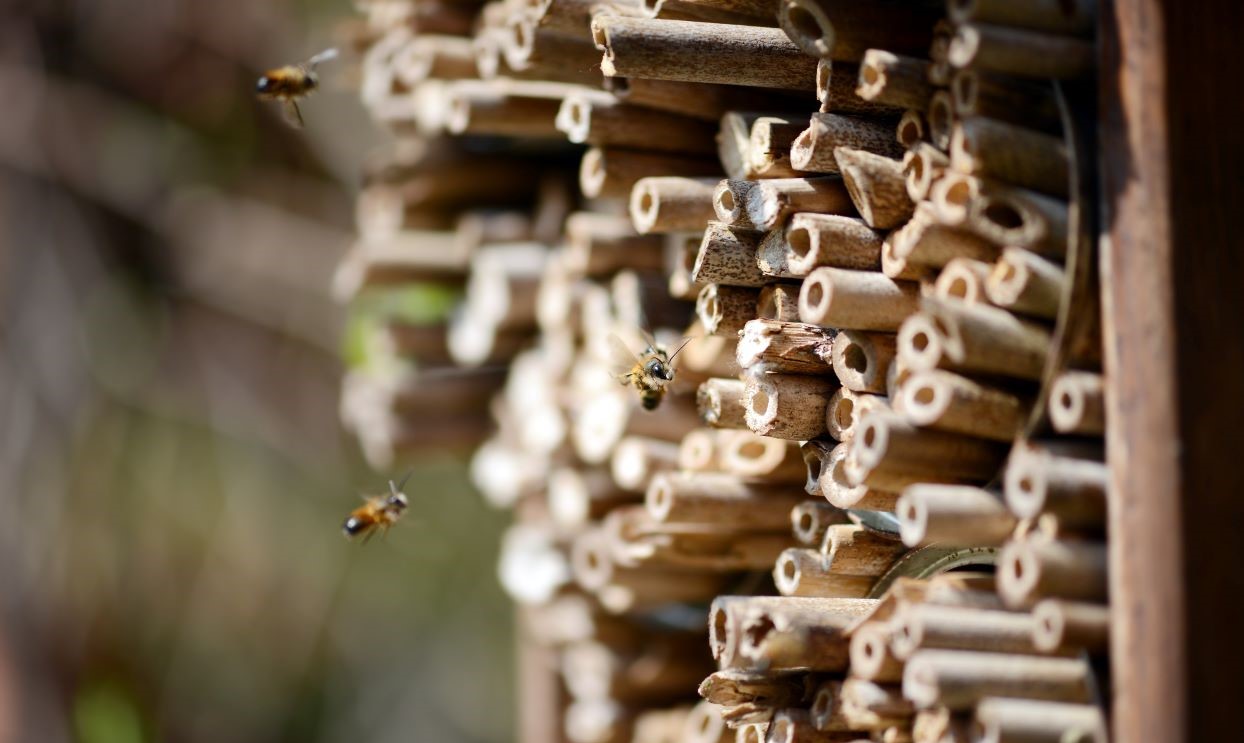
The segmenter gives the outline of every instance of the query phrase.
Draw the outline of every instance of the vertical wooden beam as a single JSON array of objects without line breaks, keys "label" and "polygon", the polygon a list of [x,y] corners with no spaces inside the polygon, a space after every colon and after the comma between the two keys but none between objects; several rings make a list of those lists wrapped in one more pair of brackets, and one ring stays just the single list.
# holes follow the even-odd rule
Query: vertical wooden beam
[{"label": "vertical wooden beam", "polygon": [[1186,741],[1237,737],[1244,682],[1238,673],[1244,648],[1240,530],[1244,520],[1244,447],[1240,433],[1244,415],[1244,302],[1240,285],[1244,239],[1236,225],[1244,202],[1244,156],[1236,122],[1241,121],[1238,66],[1223,61],[1238,56],[1235,37],[1244,25],[1238,4],[1225,0],[1193,4],[1164,0],[1117,0],[1103,15],[1102,142],[1106,240],[1102,255],[1106,358],[1109,383],[1107,440],[1113,477],[1110,530],[1114,739],[1118,741]]}]

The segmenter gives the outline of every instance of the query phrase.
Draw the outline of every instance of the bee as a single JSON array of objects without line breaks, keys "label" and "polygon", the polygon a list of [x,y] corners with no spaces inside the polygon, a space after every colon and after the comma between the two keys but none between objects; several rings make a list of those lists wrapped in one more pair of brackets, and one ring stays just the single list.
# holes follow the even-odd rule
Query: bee
[{"label": "bee", "polygon": [[314,68],[320,63],[336,57],[338,53],[335,48],[330,48],[297,65],[289,65],[266,71],[259,79],[256,86],[257,96],[262,100],[278,100],[282,102],[284,116],[289,124],[296,128],[301,128],[304,123],[296,100],[311,94],[320,84]]},{"label": "bee", "polygon": [[686,339],[680,347],[671,354],[646,332],[641,331],[646,344],[645,350],[638,356],[615,334],[610,334],[610,341],[614,350],[616,370],[615,378],[620,384],[632,386],[639,392],[642,407],[646,410],[654,410],[659,406],[665,395],[669,384],[674,380],[675,369],[672,364],[673,360],[690,339]]},{"label": "bee", "polygon": [[408,500],[402,490],[413,471],[405,476],[399,485],[389,480],[389,493],[367,497],[364,504],[354,509],[345,520],[343,524],[343,532],[348,539],[363,535],[365,544],[378,530],[384,533],[402,516],[408,506]]}]

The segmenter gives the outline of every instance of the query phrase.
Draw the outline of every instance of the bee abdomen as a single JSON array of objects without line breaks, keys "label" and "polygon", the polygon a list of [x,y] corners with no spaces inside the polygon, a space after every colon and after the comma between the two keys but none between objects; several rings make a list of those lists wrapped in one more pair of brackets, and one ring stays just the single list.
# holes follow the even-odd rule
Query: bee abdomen
[{"label": "bee abdomen", "polygon": [[343,533],[348,537],[356,536],[362,532],[367,527],[366,523],[357,517],[351,516],[346,519],[343,524]]}]

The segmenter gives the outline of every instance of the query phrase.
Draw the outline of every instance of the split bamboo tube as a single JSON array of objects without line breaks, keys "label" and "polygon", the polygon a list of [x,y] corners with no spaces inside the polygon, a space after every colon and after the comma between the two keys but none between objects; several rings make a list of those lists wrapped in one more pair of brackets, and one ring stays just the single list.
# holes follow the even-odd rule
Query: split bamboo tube
[{"label": "split bamboo tube", "polygon": [[1066,434],[1093,436],[1101,436],[1104,432],[1105,419],[1104,402],[1104,381],[1101,375],[1091,372],[1065,371],[1056,378],[1051,388],[1049,400],[1049,412],[1051,423],[1056,431]]},{"label": "split bamboo tube", "polygon": [[820,104],[820,112],[874,117],[881,118],[901,115],[901,109],[876,101],[866,101],[857,94],[858,66],[850,63],[822,58],[818,60],[816,76],[816,96]]},{"label": "split bamboo tube", "polygon": [[903,680],[904,664],[894,656],[890,649],[891,626],[888,622],[870,621],[856,627],[852,632],[849,647],[851,676],[881,683],[897,682]]},{"label": "split bamboo tube", "polygon": [[856,620],[853,604],[850,611],[835,611],[824,603],[844,600],[797,597],[783,597],[757,605],[743,616],[739,644],[739,655],[754,667],[765,669],[804,668],[814,671],[844,671],[848,665],[848,640],[844,631]]},{"label": "split bamboo tube", "polygon": [[662,522],[710,523],[737,529],[761,530],[789,528],[790,511],[802,500],[802,495],[784,487],[743,483],[736,476],[714,473],[659,473],[651,480],[646,497],[646,504],[652,517]]},{"label": "split bamboo tube", "polygon": [[1101,708],[1095,704],[1082,704],[995,697],[980,699],[975,710],[974,740],[978,743],[1006,743],[1010,741],[1024,741],[1030,743],[1105,743],[1109,740],[1105,721]]},{"label": "split bamboo tube", "polygon": [[809,711],[811,720],[818,730],[834,732],[845,732],[851,729],[843,713],[841,696],[843,684],[842,680],[828,680],[821,683],[817,688]]},{"label": "split bamboo tube", "polygon": [[820,731],[812,722],[808,711],[804,709],[782,709],[775,713],[766,734],[765,743],[838,743],[854,739],[854,737],[839,733]]},{"label": "split bamboo tube", "polygon": [[745,390],[745,419],[748,428],[757,434],[791,440],[807,440],[825,434],[825,409],[837,383],[832,377],[789,374],[749,374]]},{"label": "split bamboo tube", "polygon": [[730,227],[718,222],[710,222],[705,231],[691,274],[691,280],[697,284],[717,283],[730,286],[759,287],[763,286],[771,280],[761,272],[756,262],[756,252],[761,236],[754,232]]},{"label": "split bamboo tube", "polygon": [[1062,124],[1057,105],[1048,82],[1044,80],[1025,81],[1008,75],[998,75],[972,69],[961,69],[954,73],[950,81],[951,98],[955,117],[961,119],[979,116],[1008,122],[1051,133],[1060,133]]},{"label": "split bamboo tube", "polygon": [[1037,539],[1009,543],[998,556],[998,590],[1004,601],[1012,607],[1030,606],[1041,598],[1049,597],[1088,601],[1104,601],[1106,597],[1106,547],[1099,543],[1061,541],[1055,542]]},{"label": "split bamboo tube", "polygon": [[922,483],[906,487],[896,506],[903,542],[912,548],[932,543],[971,546],[991,546],[1004,544],[1014,530],[1017,520],[1006,508],[998,496],[984,489],[968,486]]},{"label": "split bamboo tube", "polygon": [[969,709],[987,695],[1011,696],[1038,700],[1072,702],[1089,702],[1092,697],[1092,674],[1087,664],[1079,659],[1059,658],[952,650],[925,650],[917,653],[908,661],[903,674],[903,694],[919,707],[941,705],[957,711]]},{"label": "split bamboo tube", "polygon": [[711,378],[700,385],[697,391],[696,403],[699,414],[704,423],[715,428],[734,429],[747,429],[746,417],[747,407],[745,382],[737,379]]},{"label": "split bamboo tube", "polygon": [[[801,278],[790,270],[787,261],[790,252],[785,233],[785,225],[779,225],[765,234],[758,247],[756,260],[760,271],[766,275],[778,279],[794,279]],[[797,311],[797,291],[796,293],[796,313]]]},{"label": "split bamboo tube", "polygon": [[939,274],[933,288],[934,295],[944,299],[956,300],[969,304],[976,304],[986,300],[985,284],[993,268],[991,264],[967,258],[955,258],[945,265]]},{"label": "split bamboo tube", "polygon": [[932,39],[932,26],[943,10],[938,3],[910,2],[875,0],[867,2],[837,2],[833,0],[787,0],[779,7],[779,23],[783,31],[808,55],[847,61],[859,61],[870,48],[889,49],[902,54],[917,54],[926,52]]},{"label": "split bamboo tube", "polygon": [[[897,492],[875,488],[865,483],[854,485],[849,482],[847,460],[850,450],[849,444],[844,442],[833,448],[822,463],[819,479],[821,492],[829,503],[839,508],[847,509],[893,511],[899,497]],[[905,482],[899,481],[898,488],[905,486]]]},{"label": "split bamboo tube", "polygon": [[772,179],[757,181],[746,195],[746,217],[757,230],[771,230],[795,212],[812,212],[825,214],[854,215],[855,211],[845,187],[840,178],[821,177],[809,178]]},{"label": "split bamboo tube", "polygon": [[802,285],[800,297],[800,317],[807,323],[853,330],[896,331],[907,316],[917,311],[920,303],[918,285],[910,282],[897,282],[877,272],[851,270],[828,267],[821,267],[810,273]]},{"label": "split bamboo tube", "polygon": [[843,626],[872,610],[878,602],[873,599],[807,598],[720,595],[712,601],[709,612],[709,644],[711,653],[721,669],[734,668],[744,663],[744,659],[739,654],[742,641],[745,620],[753,614],[773,608],[793,607],[805,614],[824,616],[836,626],[842,622]]},{"label": "split bamboo tube", "polygon": [[1065,197],[1069,186],[1069,167],[1065,145],[1060,138],[998,121],[977,117],[960,122],[953,129],[950,151],[952,167],[959,172],[996,179],[1012,185],[1031,189],[1054,196]]},{"label": "split bamboo tube", "polygon": [[911,217],[915,208],[908,195],[901,162],[890,157],[861,150],[838,147],[834,151],[834,156],[853,204],[866,224],[877,229],[890,229],[903,223]]},{"label": "split bamboo tube", "polygon": [[980,69],[1022,77],[1068,79],[1090,74],[1095,67],[1096,49],[1092,41],[1061,35],[981,23],[959,24],[948,50],[948,60],[953,67]]},{"label": "split bamboo tube", "polygon": [[807,500],[802,502],[791,511],[792,532],[796,539],[804,546],[819,548],[823,541],[825,533],[831,525],[846,523],[848,519],[842,510],[822,501]]},{"label": "split bamboo tube", "polygon": [[915,203],[925,198],[929,192],[932,183],[939,179],[950,163],[948,156],[927,142],[919,142],[904,155],[902,164],[908,196]]},{"label": "split bamboo tube", "polygon": [[805,276],[815,269],[824,266],[875,271],[880,268],[882,236],[860,219],[846,216],[824,214],[798,213],[792,216],[785,227],[786,265],[788,271],[797,276]]},{"label": "split bamboo tube", "polygon": [[895,139],[892,123],[828,113],[813,113],[809,123],[789,144],[790,163],[796,170],[817,173],[838,174],[842,168],[835,158],[835,149],[841,147],[872,152],[884,157],[901,157],[902,149]]},{"label": "split bamboo tube", "polygon": [[878,730],[887,727],[908,725],[915,712],[913,705],[902,696],[900,687],[896,685],[884,685],[861,678],[848,678],[842,683],[841,694],[841,707],[843,715],[853,728]]},{"label": "split bamboo tube", "polygon": [[[573,87],[555,83],[502,80],[488,81],[460,80],[449,85],[445,92],[448,102],[446,127],[450,133],[460,135],[471,134],[531,138],[556,138],[560,136],[554,122],[563,97],[573,91]],[[595,94],[601,101],[606,96]]]},{"label": "split bamboo tube", "polygon": [[828,461],[832,449],[837,443],[828,440],[821,439],[807,441],[800,445],[800,450],[806,467],[805,492],[811,497],[823,497],[819,481],[824,467]]},{"label": "split bamboo tube", "polygon": [[836,440],[843,442],[849,441],[855,434],[859,422],[867,412],[878,409],[888,410],[887,398],[872,394],[855,392],[843,386],[833,394],[829,402],[826,413],[826,425],[829,435]]},{"label": "split bamboo tube", "polygon": [[800,322],[798,314],[798,300],[799,288],[797,284],[783,283],[774,283],[761,288],[757,299],[755,311],[756,316],[761,319],[795,323]]},{"label": "split bamboo tube", "polygon": [[935,369],[912,372],[900,386],[898,396],[903,417],[914,425],[998,441],[1011,441],[1020,431],[1027,420],[1028,408],[1018,397],[1004,390],[982,384],[954,373]]},{"label": "split bamboo tube", "polygon": [[833,371],[830,361],[831,350],[834,337],[833,332],[815,325],[756,319],[747,322],[740,331],[736,351],[736,359],[743,370],[761,365],[767,371],[785,374],[801,374],[832,375]]},{"label": "split bamboo tube", "polygon": [[555,118],[555,125],[572,143],[611,147],[630,147],[639,149],[701,154],[711,154],[716,150],[713,141],[714,129],[709,123],[665,112],[602,100],[594,94],[569,93],[562,101]]},{"label": "split bamboo tube", "polygon": [[672,176],[642,178],[636,183],[630,195],[629,212],[635,230],[642,234],[655,232],[698,231],[715,216],[713,203],[714,191],[719,179],[700,179]]},{"label": "split bamboo tube", "polygon": [[925,322],[905,323],[898,333],[898,358],[913,371],[938,368],[969,373],[994,374],[1033,380],[1041,379],[1050,342],[1050,333],[1043,327],[1017,318],[1004,310],[982,305],[969,306],[925,297],[922,303],[921,317],[929,318]]},{"label": "split bamboo tube", "polygon": [[679,448],[677,444],[657,439],[635,436],[630,436],[621,440],[615,448],[611,457],[610,470],[613,480],[620,488],[633,492],[641,492],[645,490],[649,480],[656,472],[669,471],[677,468]]},{"label": "split bamboo tube", "polygon": [[721,117],[717,139],[718,157],[728,177],[739,180],[763,177],[792,177],[800,174],[790,166],[789,157],[790,145],[802,129],[803,115],[750,111],[728,111]]},{"label": "split bamboo tube", "polygon": [[886,390],[886,379],[896,353],[896,336],[891,333],[881,333],[856,330],[844,330],[835,335],[832,353],[832,365],[843,387],[857,393],[885,394]]},{"label": "split bamboo tube", "polygon": [[713,201],[715,213],[719,222],[724,225],[737,229],[754,230],[759,229],[750,222],[746,209],[747,197],[757,181],[730,178],[721,180],[714,191]]},{"label": "split bamboo tube", "polygon": [[696,312],[705,333],[734,337],[756,314],[756,309],[761,290],[751,287],[744,287],[714,284],[707,284],[700,292],[696,302]]},{"label": "split bamboo tube", "polygon": [[746,480],[774,484],[780,483],[800,485],[806,481],[806,469],[798,446],[793,442],[757,436],[748,432],[740,431],[726,437],[721,445],[722,470]]},{"label": "split bamboo tube", "polygon": [[910,109],[904,111],[896,128],[896,140],[908,151],[927,139],[927,123],[924,116],[920,111]]},{"label": "split bamboo tube", "polygon": [[917,428],[892,413],[875,411],[863,417],[856,435],[851,442],[851,454],[855,457],[864,473],[862,482],[867,482],[873,478],[908,477],[936,482],[987,481],[996,473],[1005,456],[1005,451],[999,444],[977,438]]},{"label": "split bamboo tube", "polygon": [[874,581],[873,577],[841,574],[832,570],[825,556],[819,550],[804,548],[788,548],[780,554],[773,568],[773,578],[778,591],[784,596],[813,597],[863,598],[867,595]]},{"label": "split bamboo tube", "polygon": [[892,652],[900,659],[906,661],[919,651],[935,649],[971,650],[998,653],[1033,654],[1037,652],[1032,642],[1033,619],[1030,614],[928,604],[909,604],[901,608],[893,621],[895,626],[890,645]]},{"label": "split bamboo tube", "polygon": [[929,100],[935,89],[929,80],[929,61],[921,59],[901,56],[882,49],[869,49],[865,53],[860,66],[857,94],[865,100],[882,102],[902,109],[926,110]]},{"label": "split bamboo tube", "polygon": [[1031,518],[1043,513],[1054,514],[1063,526],[1097,533],[1104,527],[1107,489],[1109,484],[1109,470],[1101,461],[1062,455],[1040,446],[1022,442],[1015,445],[1008,460],[1004,483],[1004,488],[1007,504],[1016,515],[1022,518]]},{"label": "split bamboo tube", "polygon": [[723,706],[732,706],[748,703],[777,708],[799,705],[808,701],[814,692],[808,674],[783,672],[765,672],[731,668],[717,671],[707,676],[698,686],[698,693],[707,702]]},{"label": "split bamboo tube", "polygon": [[853,524],[833,525],[827,531],[822,547],[829,568],[840,575],[874,577],[879,576],[888,570],[896,559],[906,551],[904,544],[890,536],[885,536]]},{"label": "split bamboo tube", "polygon": [[1019,248],[1006,248],[991,273],[985,287],[989,300],[994,304],[1016,313],[1044,319],[1053,319],[1057,317],[1066,290],[1067,280],[1062,266],[1029,251]]},{"label": "split bamboo tube", "polygon": [[1075,0],[1068,2],[1049,0],[1040,0],[1033,2],[1017,3],[1006,0],[953,0],[947,4],[948,16],[956,23],[969,23],[978,22],[1071,35],[1089,36],[1094,31],[1097,16],[1097,2],[1093,0]]},{"label": "split bamboo tube", "polygon": [[1109,608],[1104,605],[1065,601],[1057,599],[1047,599],[1036,604],[1032,611],[1033,623],[1033,645],[1042,652],[1056,652],[1083,649],[1095,654],[1104,653],[1109,647]]},{"label": "split bamboo tube", "polygon": [[816,63],[801,52],[780,29],[761,27],[596,15],[591,24],[593,39],[604,54],[601,64],[603,74],[610,77],[618,76],[810,91],[815,90]]},{"label": "split bamboo tube", "polygon": [[650,152],[620,148],[605,148],[593,147],[586,152],[581,161],[579,176],[580,189],[584,196],[591,198],[603,197],[608,198],[628,197],[637,181],[647,176],[657,175],[690,178],[701,176],[713,176],[720,173],[720,166],[711,160],[689,156],[680,156],[672,153]]}]

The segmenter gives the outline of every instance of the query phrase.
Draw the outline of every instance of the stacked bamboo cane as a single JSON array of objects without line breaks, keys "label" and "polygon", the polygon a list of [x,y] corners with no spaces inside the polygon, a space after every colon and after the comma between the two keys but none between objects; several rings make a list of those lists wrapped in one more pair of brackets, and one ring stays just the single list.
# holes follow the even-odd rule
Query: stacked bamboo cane
[{"label": "stacked bamboo cane", "polygon": [[[491,502],[516,514],[502,551],[501,580],[520,605],[523,678],[524,739],[574,741],[808,741],[1105,740],[1095,660],[1105,649],[1103,420],[1097,340],[1055,356],[1070,304],[1071,163],[1050,78],[1076,78],[1092,71],[1092,3],[781,0],[436,3],[387,1],[363,4],[376,35],[363,60],[363,101],[401,139],[369,174],[359,201],[359,239],[337,276],[343,298],[383,285],[429,283],[462,292],[453,314],[420,324],[394,318],[381,327],[385,362],[349,375],[342,412],[378,464],[464,429],[464,440],[482,441],[485,404],[496,426],[472,459],[473,480]],[[670,390],[653,413],[613,379],[613,335],[638,354],[643,328],[669,349],[688,336]],[[998,551],[996,575],[974,571],[919,580],[894,576],[951,547]],[[567,187],[566,162],[579,154],[578,193]]]}]

